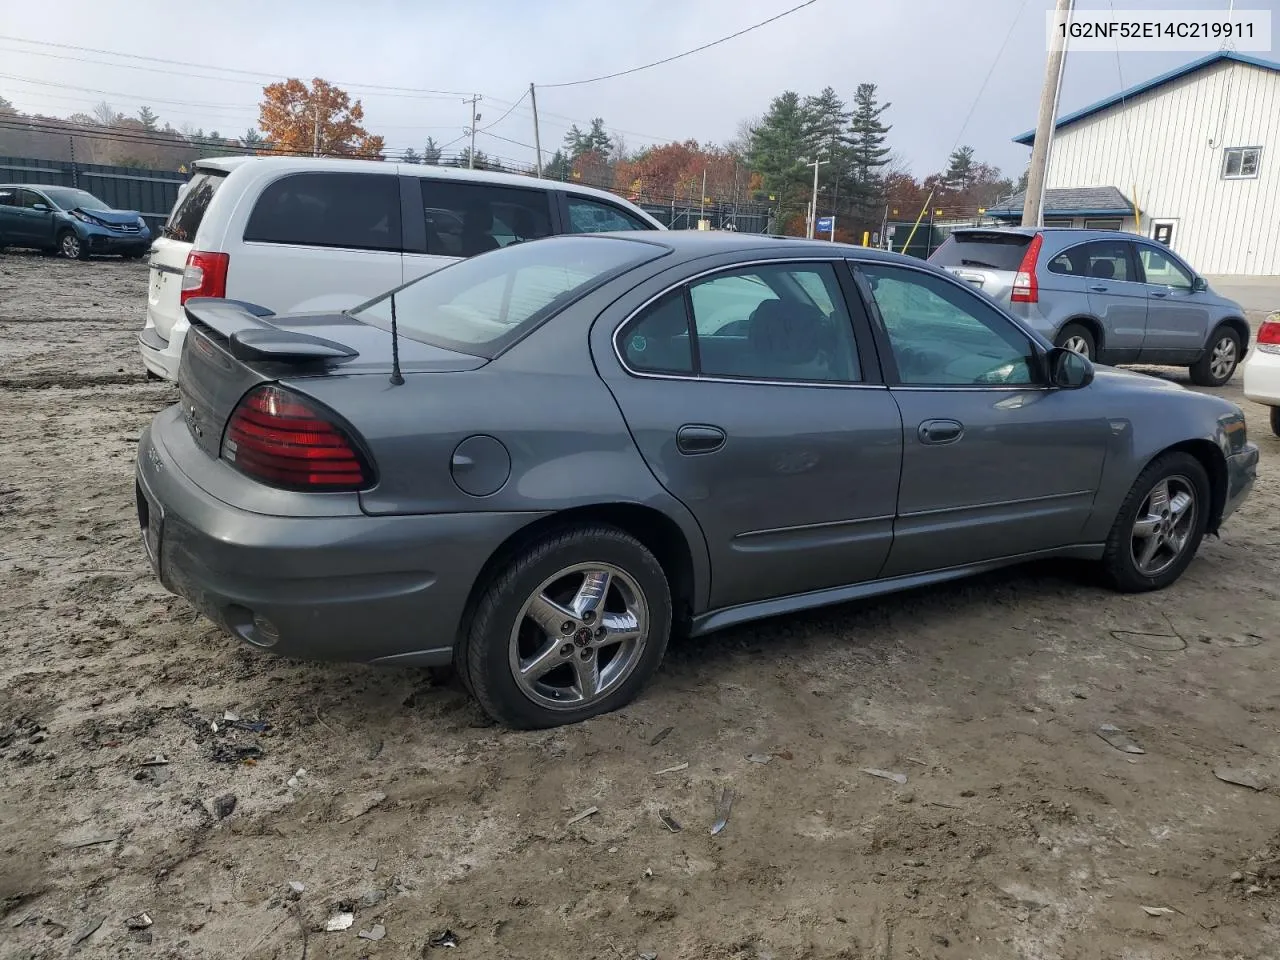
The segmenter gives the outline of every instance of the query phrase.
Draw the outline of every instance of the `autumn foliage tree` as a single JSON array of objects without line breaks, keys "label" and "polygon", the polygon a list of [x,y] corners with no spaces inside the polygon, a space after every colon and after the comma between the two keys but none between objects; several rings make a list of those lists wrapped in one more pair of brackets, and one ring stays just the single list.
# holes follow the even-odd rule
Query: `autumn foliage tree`
[{"label": "autumn foliage tree", "polygon": [[258,125],[276,150],[293,153],[381,158],[385,140],[380,136],[370,135],[362,125],[364,115],[361,100],[352,101],[346,92],[320,78],[313,79],[310,86],[295,77],[265,86]]}]

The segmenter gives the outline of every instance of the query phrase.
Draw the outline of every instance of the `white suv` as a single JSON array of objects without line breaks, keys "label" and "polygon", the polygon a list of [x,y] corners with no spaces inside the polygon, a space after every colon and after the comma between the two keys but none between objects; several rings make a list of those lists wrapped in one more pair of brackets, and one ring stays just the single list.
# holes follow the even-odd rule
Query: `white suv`
[{"label": "white suv", "polygon": [[657,220],[614,194],[554,181],[453,168],[358,160],[243,156],[198,161],[159,238],[152,244],[146,324],[139,337],[143,361],[150,374],[176,381],[187,322],[182,304],[196,296],[223,297],[255,303],[278,313],[346,309],[454,261],[516,242],[562,233],[665,229]]}]

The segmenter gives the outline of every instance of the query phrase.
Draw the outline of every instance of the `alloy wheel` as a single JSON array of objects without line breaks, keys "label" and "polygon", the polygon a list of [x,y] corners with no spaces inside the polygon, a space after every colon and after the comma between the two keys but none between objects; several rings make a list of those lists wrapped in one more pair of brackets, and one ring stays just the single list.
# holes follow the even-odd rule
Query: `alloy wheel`
[{"label": "alloy wheel", "polygon": [[1215,380],[1226,380],[1234,370],[1237,362],[1237,345],[1234,337],[1227,335],[1220,338],[1211,350],[1210,369],[1211,374]]},{"label": "alloy wheel", "polygon": [[1066,338],[1063,342],[1062,346],[1087,358],[1089,357],[1089,345],[1084,337],[1076,335]]},{"label": "alloy wheel", "polygon": [[521,692],[538,705],[553,710],[577,709],[605,698],[626,681],[642,659],[648,639],[649,605],[636,580],[616,566],[602,563],[584,563],[566,568],[545,580],[525,602],[511,632],[509,647],[510,670]]},{"label": "alloy wheel", "polygon": [[1180,559],[1191,539],[1197,520],[1197,490],[1189,479],[1179,475],[1166,478],[1158,482],[1146,496],[1134,523],[1131,538],[1131,554],[1136,568],[1144,577],[1157,577]]},{"label": "alloy wheel", "polygon": [[68,232],[63,236],[61,244],[61,250],[65,258],[74,259],[79,258],[81,248],[78,236],[72,232]]}]

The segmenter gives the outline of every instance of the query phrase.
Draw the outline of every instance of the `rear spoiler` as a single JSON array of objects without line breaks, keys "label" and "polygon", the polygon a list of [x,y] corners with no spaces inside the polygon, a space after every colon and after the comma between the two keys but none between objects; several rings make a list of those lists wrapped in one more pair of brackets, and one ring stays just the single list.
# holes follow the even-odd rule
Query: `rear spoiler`
[{"label": "rear spoiler", "polygon": [[229,352],[237,359],[243,361],[265,360],[300,363],[319,360],[347,361],[358,356],[359,352],[347,345],[301,332],[278,328],[265,318],[275,315],[265,307],[242,301],[218,298],[201,297],[188,300],[184,311],[190,323],[208,328],[226,339]]}]

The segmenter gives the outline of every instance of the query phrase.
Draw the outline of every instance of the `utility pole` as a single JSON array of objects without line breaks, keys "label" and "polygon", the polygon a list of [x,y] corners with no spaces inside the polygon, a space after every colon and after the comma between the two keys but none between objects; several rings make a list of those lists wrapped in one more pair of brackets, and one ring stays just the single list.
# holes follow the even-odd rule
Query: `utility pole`
[{"label": "utility pole", "polygon": [[475,147],[476,125],[481,116],[476,111],[476,105],[481,98],[480,95],[475,95],[469,100],[465,100],[462,102],[471,104],[470,145],[468,164],[468,169],[474,169],[475,163],[474,157],[475,153]]},{"label": "utility pole", "polygon": [[320,133],[319,102],[316,101],[313,111],[313,126],[314,130],[313,139],[313,156],[319,157],[320,153]]},{"label": "utility pole", "polygon": [[[1055,124],[1067,42],[1066,37],[1059,36],[1055,27],[1051,48],[1048,52],[1036,131],[1029,168],[1022,221],[1023,227],[1038,227],[1042,225],[1046,176],[1051,143]],[[1056,0],[1055,22],[1069,22],[1075,0]]]},{"label": "utility pole", "polygon": [[700,227],[702,221],[705,221],[706,201],[706,190],[707,170],[704,165],[704,171],[702,177],[702,191],[700,211]]},{"label": "utility pole", "polygon": [[811,207],[807,232],[807,239],[813,239],[815,235],[818,184],[819,174],[819,169],[822,164],[829,163],[829,160],[816,159],[811,162],[806,161],[806,166],[812,166],[814,169],[814,178],[812,192]]},{"label": "utility pole", "polygon": [[542,171],[540,141],[540,134],[537,110],[535,87],[532,82],[529,87],[533,117],[535,148],[535,171],[538,178],[542,178]]}]

